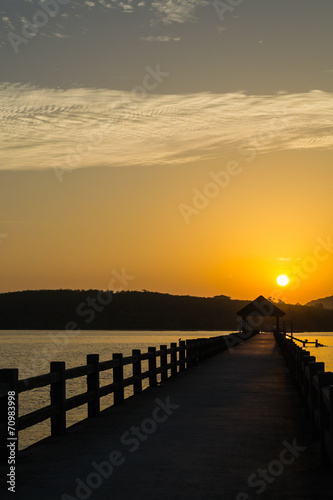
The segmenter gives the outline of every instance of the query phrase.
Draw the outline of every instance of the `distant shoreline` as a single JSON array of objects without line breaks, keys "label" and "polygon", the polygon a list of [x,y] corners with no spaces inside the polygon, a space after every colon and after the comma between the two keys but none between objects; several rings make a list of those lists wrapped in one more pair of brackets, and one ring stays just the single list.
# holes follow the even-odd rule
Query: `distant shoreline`
[{"label": "distant shoreline", "polygon": [[[156,328],[146,329],[137,328],[123,329],[97,329],[82,328],[80,332],[132,332],[130,331],[137,332],[143,331],[146,332],[221,332],[240,333],[229,329],[220,330],[214,329],[160,329]],[[41,331],[50,332],[55,331],[64,332],[68,332],[69,330],[56,328],[52,329],[35,328],[19,328],[21,329],[10,328],[0,329],[0,332],[13,331],[21,331],[36,332],[34,331],[43,332]],[[310,333],[333,333],[333,328],[326,330],[305,330],[298,332],[294,332],[295,335]],[[259,333],[273,333],[273,331],[266,331],[264,330]]]},{"label": "distant shoreline", "polygon": [[[181,296],[144,291],[124,291],[115,293],[98,290],[42,290],[38,291],[12,292],[0,295],[0,330],[61,331],[95,330],[100,331],[179,331],[189,332],[206,331],[218,332],[223,331],[236,332],[240,330],[240,319],[236,313],[250,302],[249,301],[235,300],[227,296],[206,297]],[[311,332],[331,332],[333,323],[333,310],[310,306],[292,305],[279,302],[277,305],[286,313],[282,320],[293,321],[294,331]],[[275,325],[275,318],[267,317],[257,324],[260,331],[272,331]],[[283,328],[282,321],[279,328]]]}]

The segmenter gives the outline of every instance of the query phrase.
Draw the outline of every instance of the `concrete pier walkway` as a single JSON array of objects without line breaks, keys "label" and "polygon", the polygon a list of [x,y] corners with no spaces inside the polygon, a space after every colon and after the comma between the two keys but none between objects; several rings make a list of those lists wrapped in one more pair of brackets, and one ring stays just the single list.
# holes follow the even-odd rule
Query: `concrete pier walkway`
[{"label": "concrete pier walkway", "polygon": [[22,452],[18,474],[18,493],[0,497],[30,500],[71,500],[75,499],[150,500],[245,500],[261,498],[291,500],[324,500],[333,498],[332,471],[321,469],[319,445],[312,440],[310,427],[305,419],[282,356],[272,334],[261,334],[234,348],[234,353],[226,352],[212,358],[156,388],[147,390],[140,396],[126,400],[125,404],[104,411],[100,417],[74,426],[63,438],[50,438]]}]

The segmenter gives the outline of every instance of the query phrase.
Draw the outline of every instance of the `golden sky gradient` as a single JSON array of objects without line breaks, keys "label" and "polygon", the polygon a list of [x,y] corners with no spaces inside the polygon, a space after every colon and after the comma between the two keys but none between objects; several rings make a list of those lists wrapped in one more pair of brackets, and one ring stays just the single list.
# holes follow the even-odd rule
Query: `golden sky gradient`
[{"label": "golden sky gradient", "polygon": [[[164,3],[113,2],[112,8],[102,1],[76,3],[64,7],[31,37],[13,47],[13,33],[24,37],[21,16],[32,19],[39,3],[20,0],[15,10],[9,3],[1,17],[4,28],[0,42],[0,64],[4,69],[0,86],[0,267],[2,292],[28,289],[81,288],[114,288],[114,273],[128,274],[124,288],[203,296],[223,295],[250,300],[261,294],[300,304],[333,293],[332,197],[333,173],[333,99],[331,53],[332,32],[328,20],[333,12],[332,3],[324,2],[320,11],[307,1],[284,2],[269,9],[263,0],[250,8],[245,1],[222,19],[212,2],[174,0]],[[278,274],[288,274],[291,283],[282,289],[276,284]],[[283,37],[279,25],[285,22]]]},{"label": "golden sky gradient", "polygon": [[60,184],[53,171],[7,173],[8,185],[16,186],[5,192],[1,200],[1,212],[7,216],[1,223],[2,231],[9,234],[1,243],[2,284],[4,290],[43,288],[107,288],[114,269],[119,271],[124,268],[133,278],[126,288],[155,290],[172,293],[207,295],[226,294],[236,298],[250,298],[259,294],[277,296],[275,278],[282,273],[301,279],[296,288],[292,283],[283,290],[283,299],[293,302],[303,302],[330,293],[332,278],[332,254],[326,249],[319,253],[318,266],[308,261],[322,240],[329,243],[331,234],[331,189],[333,173],[330,167],[330,153],[315,151],[264,153],[251,162],[239,160],[239,174],[231,177],[228,185],[213,188],[212,172],[218,175],[231,160],[227,158],[175,166],[80,169],[66,175]]}]

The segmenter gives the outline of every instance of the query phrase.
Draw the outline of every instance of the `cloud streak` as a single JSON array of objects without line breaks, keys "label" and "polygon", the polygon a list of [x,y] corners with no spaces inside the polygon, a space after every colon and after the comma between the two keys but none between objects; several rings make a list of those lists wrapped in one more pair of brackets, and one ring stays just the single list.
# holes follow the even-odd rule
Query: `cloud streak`
[{"label": "cloud streak", "polygon": [[[167,0],[163,1],[145,0],[72,0],[68,3],[62,4],[58,4],[56,0],[49,11],[46,0],[17,0],[15,3],[15,8],[9,4],[3,6],[0,10],[0,25],[2,28],[0,34],[0,46],[6,44],[8,34],[13,32],[20,35],[25,24],[25,19],[33,24],[34,15],[38,12],[51,12],[50,18],[57,17],[57,25],[60,30],[68,30],[64,35],[72,37],[74,28],[73,21],[74,17],[90,16],[92,10],[99,10],[103,16],[108,15],[112,15],[116,10],[128,14],[133,14],[144,11],[151,25],[163,24],[161,25],[182,24],[188,22],[198,22],[197,10],[210,4],[205,0]],[[43,23],[42,32],[52,38],[54,22],[49,25]],[[56,32],[55,37],[59,36],[59,32]],[[72,22],[67,19],[71,18]]]},{"label": "cloud streak", "polygon": [[333,149],[333,94],[319,91],[300,94],[285,94],[253,96],[241,92],[221,95],[206,93],[183,95],[155,95],[140,99],[132,93],[100,89],[74,89],[64,90],[39,88],[28,85],[2,84],[0,88],[1,138],[0,139],[1,170],[46,169],[67,164],[71,156],[70,168],[109,166],[122,166],[175,164],[216,157],[228,151],[234,153],[239,148],[255,148],[257,153],[293,149]]},{"label": "cloud streak", "polygon": [[188,22],[192,22],[196,21],[195,13],[198,8],[208,5],[208,2],[204,0],[167,0],[163,1],[151,1],[151,8],[155,13],[157,19],[164,24],[181,23]]},{"label": "cloud streak", "polygon": [[151,36],[147,37],[142,37],[139,39],[149,42],[177,42],[181,40],[181,37],[160,36],[159,36]]},{"label": "cloud streak", "polygon": [[[123,13],[125,19],[129,15],[135,15],[139,13],[146,19],[141,28],[142,36],[137,38],[149,42],[154,41],[158,42],[179,41],[182,37],[156,36],[151,34],[152,27],[167,26],[174,24],[180,25],[189,22],[197,22],[199,18],[199,8],[209,5],[206,0],[167,0],[162,2],[151,0],[73,0],[63,4],[53,0],[50,7],[47,0],[17,0],[14,7],[11,3],[6,3],[0,10],[0,49],[11,48],[17,54],[28,44],[31,38],[42,37],[56,40],[62,38],[74,38],[88,33],[90,29],[94,29],[89,22],[93,10],[104,18],[112,19],[117,11]],[[88,27],[82,28],[82,19]]]}]

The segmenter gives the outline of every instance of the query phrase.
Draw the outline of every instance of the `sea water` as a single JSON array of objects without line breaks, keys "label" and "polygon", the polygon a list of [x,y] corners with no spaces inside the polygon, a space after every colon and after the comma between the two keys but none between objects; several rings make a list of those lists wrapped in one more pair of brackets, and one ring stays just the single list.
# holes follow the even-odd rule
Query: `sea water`
[{"label": "sea water", "polygon": [[[304,333],[300,334],[296,333],[293,336],[301,340],[308,340],[309,342],[313,342],[317,339],[319,343],[323,345],[323,347],[318,347],[316,348],[314,344],[306,344],[304,348],[309,351],[311,355],[316,357],[316,361],[325,363],[325,371],[333,371],[333,332],[313,332],[309,333]],[[295,341],[296,344],[303,347],[302,343]]]}]

